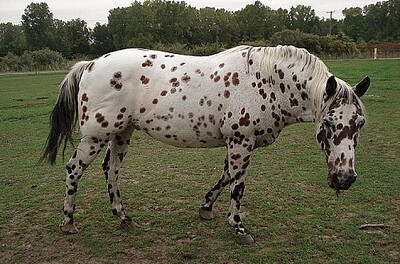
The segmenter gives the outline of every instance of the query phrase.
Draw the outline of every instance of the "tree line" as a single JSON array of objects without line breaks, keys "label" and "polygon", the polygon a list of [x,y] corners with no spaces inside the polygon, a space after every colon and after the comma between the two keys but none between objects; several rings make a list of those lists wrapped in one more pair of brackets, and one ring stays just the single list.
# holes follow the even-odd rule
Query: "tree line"
[{"label": "tree line", "polygon": [[[54,18],[46,3],[31,3],[25,8],[20,25],[0,23],[0,68],[7,71],[7,63],[18,58],[22,66],[28,63],[53,68],[62,63],[63,59],[73,59],[77,57],[95,57],[114,50],[131,47],[153,48],[197,55],[210,54],[240,44],[267,45],[288,44],[306,48],[313,53],[335,55],[358,54],[357,44],[366,46],[370,43],[400,42],[400,0],[388,0],[362,7],[349,7],[342,11],[344,18],[339,20],[319,18],[311,6],[299,5],[288,10],[281,8],[274,10],[258,1],[235,12],[209,7],[197,9],[181,1],[148,0],[143,2],[134,1],[129,7],[110,9],[107,24],[96,23],[93,29],[89,28],[86,22],[78,18],[67,22]],[[398,50],[400,45],[394,45]],[[47,55],[49,61],[44,60]],[[39,57],[42,61],[38,62]]]}]

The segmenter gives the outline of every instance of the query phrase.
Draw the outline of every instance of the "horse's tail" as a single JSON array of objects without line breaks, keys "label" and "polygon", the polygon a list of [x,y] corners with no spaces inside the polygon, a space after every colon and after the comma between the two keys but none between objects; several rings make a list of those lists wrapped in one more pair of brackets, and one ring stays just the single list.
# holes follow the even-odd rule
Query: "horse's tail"
[{"label": "horse's tail", "polygon": [[64,140],[63,157],[68,140],[73,145],[73,139],[72,135],[76,124],[78,112],[78,101],[77,97],[79,90],[79,84],[83,73],[89,62],[83,61],[75,64],[66,76],[60,85],[59,95],[56,103],[50,116],[50,130],[43,153],[39,161],[40,164],[46,159],[51,165],[55,164],[58,150]]}]

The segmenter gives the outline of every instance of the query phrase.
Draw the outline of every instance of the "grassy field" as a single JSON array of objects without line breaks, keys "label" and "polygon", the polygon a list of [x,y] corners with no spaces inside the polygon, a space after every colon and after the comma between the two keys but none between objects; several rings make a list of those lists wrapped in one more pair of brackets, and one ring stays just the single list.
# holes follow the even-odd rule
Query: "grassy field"
[{"label": "grassy field", "polygon": [[[327,63],[332,72],[354,85],[367,74],[373,79],[370,89],[363,99],[368,111],[368,122],[362,133],[360,143],[357,149],[356,167],[359,177],[352,189],[338,196],[327,186],[324,156],[315,143],[313,124],[294,125],[283,131],[279,140],[273,146],[258,150],[251,163],[243,205],[244,222],[255,236],[256,244],[249,246],[239,246],[233,240],[233,230],[227,226],[228,192],[224,192],[214,209],[216,217],[213,221],[201,221],[198,216],[198,210],[204,195],[220,177],[225,149],[179,149],[156,142],[142,133],[135,133],[121,174],[121,193],[128,212],[143,227],[130,230],[119,229],[120,220],[113,218],[99,158],[90,168],[80,182],[75,219],[78,223],[79,233],[75,235],[64,235],[59,230],[64,187],[64,163],[60,160],[56,166],[36,165],[48,132],[48,116],[57,96],[59,84],[65,74],[15,75],[0,75],[0,263],[242,263],[400,263],[400,257],[400,86],[400,61],[391,61],[333,61]],[[358,226],[365,223],[385,224],[387,228],[374,228],[359,230]]]}]

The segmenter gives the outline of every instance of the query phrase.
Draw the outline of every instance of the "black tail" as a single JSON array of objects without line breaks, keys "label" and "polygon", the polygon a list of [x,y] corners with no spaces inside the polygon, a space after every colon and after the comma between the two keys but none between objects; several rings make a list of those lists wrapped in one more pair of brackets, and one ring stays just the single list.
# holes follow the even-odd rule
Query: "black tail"
[{"label": "black tail", "polygon": [[74,65],[71,70],[66,76],[61,84],[58,99],[50,116],[50,130],[43,153],[39,161],[40,164],[46,159],[51,165],[55,164],[58,150],[62,143],[64,142],[63,153],[64,154],[68,140],[73,144],[73,139],[72,135],[76,124],[78,111],[78,101],[77,97],[79,90],[79,84],[83,73],[88,63],[89,62],[83,61]]}]

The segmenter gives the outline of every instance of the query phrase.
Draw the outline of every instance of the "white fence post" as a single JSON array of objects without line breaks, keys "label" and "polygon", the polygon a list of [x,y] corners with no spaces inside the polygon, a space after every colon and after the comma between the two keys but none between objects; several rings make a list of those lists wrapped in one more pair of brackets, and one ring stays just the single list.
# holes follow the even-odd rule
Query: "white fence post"
[{"label": "white fence post", "polygon": [[377,48],[374,48],[374,60],[377,60]]}]

